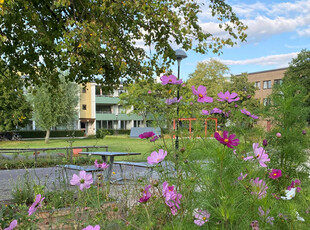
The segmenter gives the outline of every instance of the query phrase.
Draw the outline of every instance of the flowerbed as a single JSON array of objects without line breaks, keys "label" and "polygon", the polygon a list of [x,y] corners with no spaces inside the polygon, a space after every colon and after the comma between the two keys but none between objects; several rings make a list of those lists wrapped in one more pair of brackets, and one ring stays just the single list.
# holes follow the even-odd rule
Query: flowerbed
[{"label": "flowerbed", "polygon": [[[150,181],[140,180],[140,190],[134,190],[135,196],[134,205],[128,206],[121,206],[125,216],[118,216],[117,227],[133,229],[249,229],[309,229],[310,216],[309,195],[309,160],[306,154],[309,147],[309,141],[308,132],[304,129],[306,125],[304,113],[290,113],[293,108],[284,105],[289,102],[301,101],[300,87],[293,84],[280,88],[281,96],[274,99],[275,107],[269,111],[268,116],[272,116],[276,124],[271,132],[267,134],[262,133],[255,124],[256,120],[260,119],[256,112],[249,112],[247,108],[243,108],[246,103],[246,98],[241,99],[237,93],[228,91],[219,93],[217,103],[215,108],[215,99],[208,96],[205,86],[192,87],[192,93],[187,97],[185,91],[183,97],[172,98],[171,92],[175,92],[182,82],[174,76],[162,76],[161,92],[166,92],[166,100],[155,101],[156,105],[156,110],[160,115],[157,125],[161,126],[161,122],[166,124],[170,121],[178,118],[175,113],[180,107],[192,112],[196,111],[195,116],[201,122],[207,117],[217,117],[221,126],[226,128],[220,133],[214,133],[215,141],[209,141],[204,136],[204,129],[198,121],[194,126],[195,134],[198,138],[181,138],[180,145],[169,144],[163,139],[163,145],[158,145],[158,150],[151,153],[146,159],[149,164],[156,165],[156,169],[159,174],[159,179]],[[95,188],[91,174],[82,171],[72,177],[70,183],[80,189],[76,202],[79,208],[89,207],[95,210],[99,210],[98,197],[103,196],[108,197],[110,185],[105,183],[101,184]],[[111,219],[103,216],[104,210],[93,215],[84,217],[73,227],[87,230],[104,228]],[[41,193],[37,193],[35,202],[28,208],[28,217],[23,214],[15,214],[16,222],[12,217],[10,230],[20,223],[22,227],[25,219],[36,215],[37,209],[48,204]],[[141,135],[141,139],[156,143],[163,137],[158,137],[153,133],[149,132]],[[161,163],[166,160],[174,161],[174,170],[167,170]],[[180,125],[172,135],[180,136],[189,134]],[[108,165],[95,161],[94,165],[104,170]],[[31,226],[37,226],[42,219],[34,218]],[[155,89],[145,92],[151,97]],[[90,196],[90,191],[97,191]],[[302,112],[304,107],[297,108]],[[8,221],[4,227],[10,226]],[[130,192],[125,189],[124,194]],[[93,206],[89,206],[88,199]]]}]

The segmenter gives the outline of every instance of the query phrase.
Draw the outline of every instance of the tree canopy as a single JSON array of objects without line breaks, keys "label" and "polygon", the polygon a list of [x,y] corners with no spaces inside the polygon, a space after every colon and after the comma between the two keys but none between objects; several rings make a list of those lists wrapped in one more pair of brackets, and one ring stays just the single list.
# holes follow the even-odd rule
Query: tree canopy
[{"label": "tree canopy", "polygon": [[[310,106],[310,51],[305,49],[303,49],[298,55],[296,58],[292,59],[288,68],[286,72],[285,73],[284,81],[292,80],[293,81],[297,81],[299,82],[305,87],[306,91],[305,99],[307,107],[308,106]],[[308,116],[308,122],[310,122],[310,113]]]},{"label": "tree canopy", "polygon": [[10,73],[7,69],[6,71],[2,71],[2,74],[0,74],[0,132],[14,130],[18,127],[22,127],[26,125],[31,115],[31,109],[30,105],[27,101],[23,91],[24,87],[23,86],[23,81],[20,76],[14,73]]},{"label": "tree canopy", "polygon": [[1,58],[6,62],[6,67],[15,72],[19,71],[29,83],[39,84],[48,82],[54,84],[59,82],[59,71],[69,70],[69,74],[65,79],[79,83],[94,81],[108,87],[117,86],[122,78],[126,82],[138,78],[158,75],[169,68],[170,64],[176,59],[172,44],[187,50],[192,49],[203,54],[209,51],[218,53],[224,45],[233,46],[238,40],[244,41],[246,37],[245,31],[246,27],[233,12],[231,7],[222,0],[211,0],[209,6],[212,16],[219,21],[219,27],[229,35],[221,38],[203,30],[199,24],[198,15],[201,11],[201,5],[195,1],[189,0],[173,0],[169,1],[147,0],[100,0],[96,1],[90,0],[6,0],[0,12],[0,46]]},{"label": "tree canopy", "polygon": [[60,125],[64,125],[69,126],[77,119],[78,115],[77,107],[79,98],[78,97],[78,90],[79,88],[77,84],[65,81],[62,77],[60,84],[54,87],[47,83],[43,84],[39,87],[35,87],[33,90],[31,99],[32,99],[33,108],[34,112],[33,118],[38,126],[46,131],[46,136],[45,141],[48,142],[50,132],[51,128]]}]

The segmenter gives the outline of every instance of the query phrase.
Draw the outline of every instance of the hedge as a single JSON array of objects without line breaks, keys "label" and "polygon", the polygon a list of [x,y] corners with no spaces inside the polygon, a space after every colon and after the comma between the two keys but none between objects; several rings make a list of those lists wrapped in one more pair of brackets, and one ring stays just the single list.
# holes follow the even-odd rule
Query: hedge
[{"label": "hedge", "polygon": [[[80,130],[52,130],[50,133],[50,137],[72,137],[70,136],[77,137],[82,137],[85,135],[84,131]],[[46,131],[42,131],[36,130],[34,131],[16,131],[16,133],[20,134],[22,138],[44,138],[46,135]]]}]

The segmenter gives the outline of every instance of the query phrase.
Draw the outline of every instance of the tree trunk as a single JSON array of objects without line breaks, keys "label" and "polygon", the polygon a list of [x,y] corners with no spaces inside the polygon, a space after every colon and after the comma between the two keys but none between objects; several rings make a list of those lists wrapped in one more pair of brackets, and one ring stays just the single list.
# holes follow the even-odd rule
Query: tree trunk
[{"label": "tree trunk", "polygon": [[47,131],[46,129],[45,143],[46,145],[49,141],[50,133],[50,129],[48,129]]}]

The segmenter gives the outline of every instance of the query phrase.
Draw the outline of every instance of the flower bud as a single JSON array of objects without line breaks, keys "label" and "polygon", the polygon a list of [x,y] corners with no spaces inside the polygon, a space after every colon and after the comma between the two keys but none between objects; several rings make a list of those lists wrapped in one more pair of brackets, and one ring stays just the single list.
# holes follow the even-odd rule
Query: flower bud
[{"label": "flower bud", "polygon": [[276,135],[279,139],[282,135],[281,134],[281,133],[278,132]]}]

